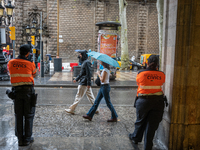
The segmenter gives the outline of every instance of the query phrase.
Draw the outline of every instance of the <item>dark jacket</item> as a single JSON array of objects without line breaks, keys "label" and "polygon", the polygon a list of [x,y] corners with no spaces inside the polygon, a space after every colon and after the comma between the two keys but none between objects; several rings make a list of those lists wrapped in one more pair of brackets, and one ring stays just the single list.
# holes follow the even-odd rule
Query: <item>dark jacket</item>
[{"label": "dark jacket", "polygon": [[82,63],[81,70],[79,74],[76,78],[75,80],[77,81],[80,80],[79,86],[80,85],[91,86],[91,65],[92,65],[90,61],[86,59],[88,58],[87,51],[82,51],[78,53],[81,53],[82,57]]}]

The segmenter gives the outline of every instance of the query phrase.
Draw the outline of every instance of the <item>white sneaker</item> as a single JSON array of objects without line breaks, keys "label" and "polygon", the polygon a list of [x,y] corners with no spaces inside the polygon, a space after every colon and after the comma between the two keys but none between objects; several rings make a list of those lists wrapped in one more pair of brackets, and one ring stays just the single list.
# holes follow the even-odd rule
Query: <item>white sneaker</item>
[{"label": "white sneaker", "polygon": [[66,109],[64,110],[68,113],[75,114],[73,113],[75,112],[70,109]]}]

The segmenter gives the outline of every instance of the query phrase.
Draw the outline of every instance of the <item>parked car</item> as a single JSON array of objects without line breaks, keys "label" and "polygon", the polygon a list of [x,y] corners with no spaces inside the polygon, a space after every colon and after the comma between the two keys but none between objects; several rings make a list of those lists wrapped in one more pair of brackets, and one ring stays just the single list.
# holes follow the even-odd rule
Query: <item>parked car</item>
[{"label": "parked car", "polygon": [[130,70],[137,71],[142,68],[143,68],[141,64],[137,62],[133,61],[130,60]]},{"label": "parked car", "polygon": [[[136,71],[142,68],[142,65],[141,64],[131,60],[129,60],[130,70]],[[120,67],[121,67],[121,57],[117,57],[117,59],[116,59]],[[119,69],[118,67],[117,69]]]}]

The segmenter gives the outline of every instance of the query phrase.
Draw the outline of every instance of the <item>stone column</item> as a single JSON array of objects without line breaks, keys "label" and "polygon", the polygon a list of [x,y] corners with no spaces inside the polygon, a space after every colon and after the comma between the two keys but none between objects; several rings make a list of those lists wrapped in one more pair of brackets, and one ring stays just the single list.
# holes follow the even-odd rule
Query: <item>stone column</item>
[{"label": "stone column", "polygon": [[[108,21],[103,19],[106,17],[104,17],[105,13],[104,15],[104,10],[105,6],[103,5],[105,5],[104,1],[100,1],[102,2],[96,0],[96,2],[95,0],[96,4],[95,8],[96,6],[95,15],[95,23],[99,22]],[[92,46],[96,48],[93,50],[97,51],[98,47],[97,43],[98,35],[98,28],[99,27],[95,26],[95,46]]]},{"label": "stone column", "polygon": [[54,56],[56,56],[57,50],[57,1],[53,0],[48,0],[47,5],[47,13],[48,15],[47,20],[49,29],[50,33],[49,31],[50,38],[48,40],[48,53],[49,53]]},{"label": "stone column", "polygon": [[168,98],[169,103],[169,107],[165,109],[165,111],[162,123],[161,123],[155,138],[160,140],[169,150],[178,150],[199,149],[200,145],[199,139],[200,139],[200,71],[200,41],[199,43],[200,35],[200,20],[198,16],[200,15],[200,0],[168,0],[164,2],[163,42],[162,70],[166,73],[166,82],[164,87],[164,91]]},{"label": "stone column", "polygon": [[157,0],[157,5],[156,3],[158,14],[158,22],[159,36],[159,52],[160,58],[159,56],[160,67],[161,65],[162,60],[161,62],[162,54],[162,44],[163,30],[163,9],[164,1],[162,0]]},{"label": "stone column", "polygon": [[15,41],[16,45],[15,43],[15,58],[19,53],[19,48],[21,44],[22,46],[23,42],[22,31],[23,17],[23,13],[24,1],[22,0],[16,0],[15,3],[15,7],[14,11],[15,13],[13,19],[13,24],[15,27],[16,40]]}]

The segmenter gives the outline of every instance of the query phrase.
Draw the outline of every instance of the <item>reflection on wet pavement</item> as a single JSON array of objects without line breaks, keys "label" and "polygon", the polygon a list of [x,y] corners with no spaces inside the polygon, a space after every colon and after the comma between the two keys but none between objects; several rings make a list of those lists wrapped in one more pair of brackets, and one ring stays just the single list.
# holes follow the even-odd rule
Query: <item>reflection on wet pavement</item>
[{"label": "reflection on wet pavement", "polygon": [[[110,111],[107,107],[103,99],[100,105],[100,114],[95,114],[92,121],[83,120],[82,116],[87,113],[91,106],[91,105],[85,96],[76,109],[75,115],[68,114],[63,110],[69,107],[74,100],[77,89],[75,88],[36,88],[37,93],[39,94],[35,117],[34,121],[33,134],[35,141],[34,143],[26,147],[18,147],[18,142],[14,132],[14,113],[12,100],[9,99],[5,94],[6,88],[0,87],[0,96],[1,94],[0,103],[0,150],[18,150],[16,149],[24,150],[54,150],[58,149],[63,150],[86,150],[91,149],[114,150],[130,150],[134,149],[141,150],[143,149],[143,142],[140,143],[134,146],[130,141],[127,134],[134,131],[134,122],[136,118],[135,109],[133,106],[134,100],[136,93],[136,88],[111,88],[111,100],[118,114],[118,123],[109,123],[105,121],[111,117]],[[153,150],[165,150],[159,145],[155,144]],[[93,89],[94,95],[97,96],[98,89]]]}]

